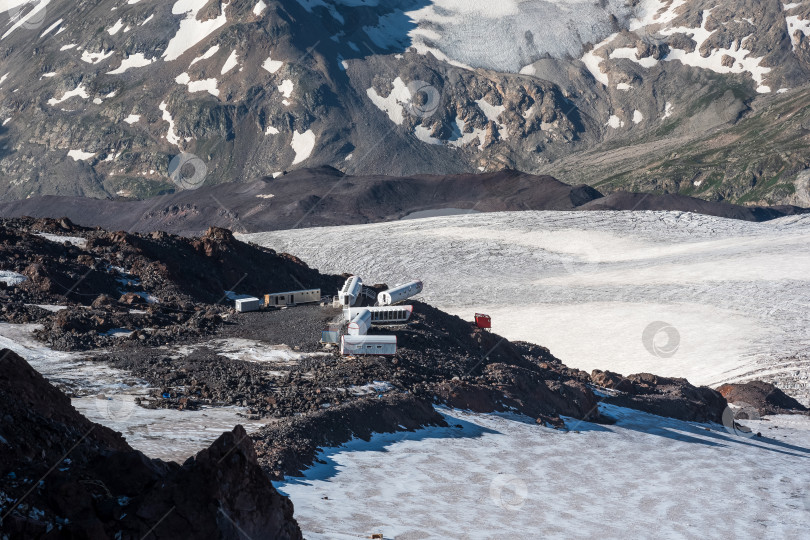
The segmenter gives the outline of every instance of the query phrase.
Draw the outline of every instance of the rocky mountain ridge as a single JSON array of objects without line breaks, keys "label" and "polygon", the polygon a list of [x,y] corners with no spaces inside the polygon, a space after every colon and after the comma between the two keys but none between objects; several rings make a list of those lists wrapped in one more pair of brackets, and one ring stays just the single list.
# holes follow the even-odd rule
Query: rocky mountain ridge
[{"label": "rocky mountain ridge", "polygon": [[[549,172],[574,185],[583,181],[609,191],[630,186],[647,191],[692,194],[705,199],[764,204],[803,204],[809,155],[800,147],[787,159],[774,152],[726,167],[705,161],[693,173],[688,159],[670,158],[682,167],[637,173],[631,164],[618,179],[613,171],[592,172],[590,164],[565,161],[585,151],[611,152],[630,145],[629,163],[649,156],[663,159],[684,143],[744,121],[763,103],[777,105],[807,92],[810,2],[785,4],[763,0],[645,0],[573,7],[558,2],[489,2],[308,0],[250,0],[104,1],[13,0],[0,39],[1,195],[18,199],[44,194],[143,197],[178,188],[178,169],[187,169],[180,186],[247,181],[297,168],[330,165],[349,173],[402,174],[491,171],[509,167],[530,172]],[[658,147],[638,148],[638,141],[656,142]],[[802,111],[787,116],[801,123]]]}]

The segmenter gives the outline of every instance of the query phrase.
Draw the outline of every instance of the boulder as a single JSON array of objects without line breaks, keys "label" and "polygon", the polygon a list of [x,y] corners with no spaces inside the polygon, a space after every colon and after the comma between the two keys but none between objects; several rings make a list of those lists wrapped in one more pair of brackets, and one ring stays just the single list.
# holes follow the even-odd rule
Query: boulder
[{"label": "boulder", "polygon": [[609,371],[593,370],[591,374],[591,379],[594,384],[600,387],[618,390],[624,392],[633,392],[633,383],[616,373]]},{"label": "boulder", "polygon": [[723,412],[728,405],[726,400],[719,392],[707,387],[696,387],[683,378],[672,378],[662,377],[647,373],[633,374],[626,377],[610,372],[597,371],[592,374],[592,380],[595,384],[618,391],[617,395],[605,397],[603,402],[639,410],[666,417],[689,421],[721,423]]},{"label": "boulder", "polygon": [[97,309],[101,310],[106,309],[110,309],[116,307],[116,303],[114,299],[108,295],[104,294],[100,294],[92,303],[91,306],[93,309]]},{"label": "boulder", "polygon": [[452,407],[480,412],[506,411],[513,410],[534,418],[541,422],[560,427],[565,426],[560,416],[567,416],[584,420],[596,420],[599,415],[597,398],[587,385],[575,379],[562,380],[556,375],[549,378],[536,371],[520,367],[499,363],[486,366],[484,374],[473,381],[451,380],[435,385],[434,392],[439,400]]},{"label": "boulder", "polygon": [[133,306],[144,306],[149,304],[141,295],[131,292],[129,292],[122,295],[119,299],[119,303]]},{"label": "boulder", "polygon": [[753,381],[741,384],[723,384],[717,389],[729,403],[743,403],[755,407],[760,415],[781,414],[809,414],[810,410],[795,399],[789,396],[771,383],[760,381]]}]

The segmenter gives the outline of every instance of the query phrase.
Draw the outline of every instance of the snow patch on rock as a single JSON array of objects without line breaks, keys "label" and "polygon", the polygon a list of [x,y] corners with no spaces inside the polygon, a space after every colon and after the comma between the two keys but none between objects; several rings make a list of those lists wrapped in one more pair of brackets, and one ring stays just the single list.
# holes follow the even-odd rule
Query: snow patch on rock
[{"label": "snow patch on rock", "polygon": [[302,162],[311,156],[315,146],[316,140],[315,133],[310,129],[303,133],[299,133],[297,130],[293,132],[291,146],[295,153],[296,154],[292,164],[295,165]]},{"label": "snow patch on rock", "polygon": [[215,78],[205,79],[196,81],[192,81],[188,73],[185,72],[175,78],[175,81],[179,84],[186,85],[190,93],[206,91],[212,95],[218,97],[219,95],[219,91],[217,87],[219,81]]},{"label": "snow patch on rock", "polygon": [[274,60],[270,56],[262,63],[262,68],[271,73],[275,73],[283,66],[283,62]]},{"label": "snow patch on rock", "polygon": [[107,72],[107,74],[122,74],[130,69],[148,66],[156,60],[155,58],[147,59],[143,53],[135,53],[124,59],[119,67],[114,70]]},{"label": "snow patch on rock", "polygon": [[75,161],[81,161],[88,160],[96,155],[95,153],[91,152],[87,152],[80,150],[71,150],[66,154],[70,157]]},{"label": "snow patch on rock", "polygon": [[367,88],[367,95],[374,105],[381,110],[386,113],[391,121],[398,125],[402,125],[404,121],[404,105],[410,102],[412,98],[410,91],[407,86],[399,76],[393,82],[393,88],[387,97],[380,96],[374,88]]},{"label": "snow patch on rock", "polygon": [[212,33],[227,23],[226,9],[230,5],[226,3],[220,3],[221,12],[218,17],[204,21],[197,20],[197,13],[207,4],[209,0],[179,0],[173,5],[172,13],[176,15],[186,14],[186,18],[181,21],[179,30],[169,42],[162,56],[167,61],[172,61],[177,59]]},{"label": "snow patch on rock", "polygon": [[47,101],[49,105],[53,106],[63,102],[73,97],[80,97],[84,99],[88,99],[89,95],[85,86],[80,83],[74,90],[64,93],[60,99],[52,98]]},{"label": "snow patch on rock", "polygon": [[14,286],[24,282],[28,279],[26,276],[15,272],[4,270],[0,270],[0,281],[4,282],[8,286]]},{"label": "snow patch on rock", "polygon": [[221,70],[221,75],[223,75],[231,70],[237,66],[238,66],[238,58],[237,51],[233,50],[226,61]]}]

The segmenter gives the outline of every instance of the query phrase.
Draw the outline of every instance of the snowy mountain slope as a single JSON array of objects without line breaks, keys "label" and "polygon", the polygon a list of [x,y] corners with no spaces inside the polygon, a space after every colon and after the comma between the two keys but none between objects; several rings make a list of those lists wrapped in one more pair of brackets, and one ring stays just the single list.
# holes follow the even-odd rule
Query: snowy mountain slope
[{"label": "snowy mountain slope", "polygon": [[[567,365],[587,370],[608,369],[626,374],[645,371],[667,376],[684,376],[695,384],[718,385],[724,382],[765,379],[810,404],[810,332],[808,284],[810,221],[805,217],[782,218],[761,225],[677,212],[631,212],[555,213],[533,212],[469,215],[360,226],[272,232],[244,236],[251,241],[294,254],[325,271],[349,270],[372,282],[402,282],[411,278],[425,281],[424,299],[468,320],[476,311],[492,314],[494,331],[506,338],[544,344]],[[643,337],[646,328],[659,321],[666,323],[649,339]],[[344,250],[346,237],[363,246],[363,250]],[[671,339],[664,327],[676,329]]]},{"label": "snowy mountain slope", "polygon": [[[783,88],[803,90],[808,78],[808,26],[810,3],[783,4],[764,0],[644,0],[632,4],[611,0],[596,4],[579,0],[530,1],[382,0],[231,0],[124,1],[13,0],[0,18],[0,195],[14,199],[43,194],[141,197],[167,190],[221,182],[250,180],[290,169],[328,164],[353,173],[396,174],[468,172],[512,167],[534,172],[580,150],[606,149],[649,138],[662,143],[655,156],[669,156],[670,139],[689,138],[735,122],[758,103],[779,102]],[[752,191],[743,172],[763,169],[771,156],[757,158],[718,173],[723,177],[699,196],[735,200]],[[810,160],[804,152],[777,171],[790,186]],[[170,162],[183,151],[199,157],[182,170],[187,181],[172,183]],[[772,186],[757,192],[754,201],[782,203],[792,194]],[[655,177],[638,182],[641,189],[673,190]]]},{"label": "snowy mountain slope", "polygon": [[807,461],[810,456],[810,424],[806,417],[776,417],[749,423],[766,437],[749,439],[730,434],[721,426],[692,424],[611,406],[602,406],[604,412],[619,420],[614,426],[576,424],[566,433],[538,426],[522,417],[443,411],[451,427],[426,429],[412,433],[374,436],[370,442],[356,441],[337,449],[328,449],[319,456],[325,462],[308,470],[303,478],[291,478],[275,486],[290,496],[307,539],[356,539],[382,533],[385,538],[518,538],[782,538],[796,540],[805,537],[810,508]]}]

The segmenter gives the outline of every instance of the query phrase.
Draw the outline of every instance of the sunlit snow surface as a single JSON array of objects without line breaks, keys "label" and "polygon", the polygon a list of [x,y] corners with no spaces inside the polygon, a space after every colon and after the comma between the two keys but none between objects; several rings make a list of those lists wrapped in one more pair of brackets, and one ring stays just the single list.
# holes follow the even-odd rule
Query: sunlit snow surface
[{"label": "sunlit snow surface", "polygon": [[[520,339],[544,345],[570,366],[587,370],[609,369],[626,374],[646,371],[661,375],[687,377],[692,383],[714,385],[731,381],[758,378],[772,380],[804,402],[809,402],[810,328],[810,217],[790,217],[764,223],[752,223],[677,212],[529,212],[479,214],[347,227],[271,232],[245,236],[251,241],[298,256],[323,272],[354,272],[370,283],[397,283],[416,278],[425,281],[424,300],[471,321],[475,311],[493,315],[493,331],[512,340]],[[674,352],[669,354],[667,334],[662,331],[646,344],[641,338],[646,327],[659,321],[674,327],[679,335]],[[347,238],[355,248],[346,249]]]},{"label": "sunlit snow surface", "polygon": [[627,538],[806,538],[810,516],[810,418],[782,416],[749,423],[764,436],[749,439],[728,433],[722,426],[685,423],[606,405],[602,411],[618,419],[617,425],[603,426],[568,419],[569,432],[542,427],[518,416],[443,411],[451,427],[375,436],[368,442],[356,440],[342,448],[326,450],[318,456],[324,462],[307,471],[304,478],[290,478],[275,485],[295,502],[295,516],[308,540],[370,538],[372,534],[384,534],[386,539],[452,539]]}]

